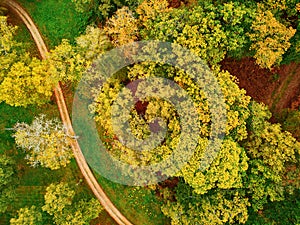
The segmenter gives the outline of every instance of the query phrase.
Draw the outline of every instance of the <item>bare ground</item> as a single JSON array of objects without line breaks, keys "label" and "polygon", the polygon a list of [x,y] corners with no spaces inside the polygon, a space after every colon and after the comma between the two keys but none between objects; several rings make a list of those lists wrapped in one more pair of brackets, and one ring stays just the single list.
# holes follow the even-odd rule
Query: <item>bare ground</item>
[{"label": "bare ground", "polygon": [[242,60],[226,59],[222,62],[222,69],[227,70],[233,75],[237,77],[239,81],[239,86],[247,91],[247,94],[257,101],[262,102],[269,106],[272,113],[276,115],[281,113],[284,108],[298,109],[300,105],[300,64],[293,63],[275,68],[272,71],[260,68],[255,62],[255,60],[251,58],[243,58]]}]

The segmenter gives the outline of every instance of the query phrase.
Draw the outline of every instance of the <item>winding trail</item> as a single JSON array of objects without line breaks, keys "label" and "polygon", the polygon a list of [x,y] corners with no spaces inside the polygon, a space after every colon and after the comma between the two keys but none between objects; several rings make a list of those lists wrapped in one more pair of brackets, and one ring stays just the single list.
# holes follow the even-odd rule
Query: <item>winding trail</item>
[{"label": "winding trail", "polygon": [[[101,204],[104,208],[109,214],[118,224],[123,225],[133,225],[113,204],[107,196],[97,181],[87,163],[79,145],[77,139],[72,139],[71,144],[74,156],[77,162],[79,168],[90,188]],[[29,15],[19,4],[12,0],[0,0],[0,4],[8,8],[21,18],[24,23],[31,34],[36,44],[42,59],[46,59],[47,57],[48,50],[44,41],[38,29]],[[55,97],[62,121],[67,130],[68,134],[71,136],[75,136],[75,135],[64,98],[62,90],[59,83],[54,89]]]}]

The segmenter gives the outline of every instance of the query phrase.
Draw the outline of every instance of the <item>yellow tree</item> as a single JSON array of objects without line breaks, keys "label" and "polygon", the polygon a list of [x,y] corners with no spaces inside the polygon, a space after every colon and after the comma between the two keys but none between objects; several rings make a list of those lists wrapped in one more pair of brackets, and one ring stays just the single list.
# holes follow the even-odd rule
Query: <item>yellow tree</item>
[{"label": "yellow tree", "polygon": [[128,7],[122,7],[122,8],[116,11],[115,15],[114,15],[106,22],[106,26],[104,28],[107,34],[111,37],[112,41],[112,42],[115,46],[119,46],[132,42],[136,41],[138,38],[138,21],[133,15],[132,11],[130,11]]},{"label": "yellow tree", "polygon": [[[148,137],[151,129],[150,122],[155,117],[161,118],[166,122],[168,129],[164,142],[152,150],[138,152],[124,145],[121,139],[115,136],[112,126],[111,113],[113,103],[124,86],[124,81],[160,76],[172,79],[180,85],[191,97],[199,114],[200,137],[195,152],[191,158],[176,175],[180,181],[179,186],[169,191],[172,197],[167,199],[163,207],[163,213],[171,218],[173,224],[232,224],[236,222],[246,223],[250,205],[255,210],[261,209],[268,200],[275,201],[282,200],[285,189],[284,180],[287,165],[291,163],[299,163],[297,156],[299,152],[299,144],[290,134],[281,131],[279,125],[272,125],[267,121],[271,115],[265,106],[250,101],[250,97],[246,96],[246,92],[238,87],[236,79],[227,72],[216,70],[213,74],[217,78],[225,100],[227,113],[226,135],[218,154],[207,169],[200,171],[203,155],[207,145],[211,127],[211,119],[209,105],[201,88],[194,84],[194,80],[184,72],[166,65],[160,65],[155,63],[143,62],[135,65],[128,69],[127,78],[118,76],[104,84],[95,100],[93,108],[96,115],[95,119],[102,128],[106,143],[110,153],[121,160],[131,164],[133,168],[137,165],[143,166],[158,162],[167,158],[175,148],[178,143],[178,138],[181,128],[176,111],[171,104],[160,99],[148,98],[144,99],[147,105],[142,113],[134,106],[128,116],[130,131],[136,138],[143,139]],[[172,91],[167,88],[163,90],[171,95]],[[138,87],[145,91],[147,87]],[[129,89],[127,94],[132,95]]]},{"label": "yellow tree", "polygon": [[69,41],[64,38],[61,43],[49,52],[47,60],[45,60],[48,68],[49,68],[49,76],[56,80],[67,82],[71,82],[75,83],[79,81],[84,71],[91,65],[92,61],[98,57],[111,47],[111,44],[106,35],[104,31],[99,28],[91,26],[87,26],[85,34],[84,34],[76,38],[76,45],[71,45]]},{"label": "yellow tree", "polygon": [[254,57],[256,60],[257,64],[264,68],[270,69],[274,66],[279,65],[282,60],[282,56],[291,45],[289,41],[295,34],[296,30],[291,27],[287,27],[283,24],[278,21],[274,16],[271,11],[264,11],[261,8],[257,14],[257,15],[255,20],[252,25],[252,33],[248,34],[252,42],[251,49],[255,51]]},{"label": "yellow tree", "polygon": [[51,68],[48,67],[46,63],[39,60],[35,58],[30,59],[30,57],[26,56],[27,61],[21,61],[13,63],[8,72],[4,75],[1,83],[0,84],[0,102],[3,101],[10,105],[15,106],[26,106],[32,104],[42,104],[48,101],[52,95],[52,91],[54,86],[57,81],[48,76],[50,72]]},{"label": "yellow tree", "polygon": [[145,0],[137,7],[136,12],[137,12],[139,16],[139,20],[141,21],[141,24],[145,26],[147,21],[148,20],[155,19],[158,14],[171,11],[173,9],[169,9],[168,6],[169,4],[167,0]]},{"label": "yellow tree", "polygon": [[76,38],[76,44],[75,48],[77,53],[81,54],[84,59],[90,61],[94,60],[106,51],[112,47],[110,42],[103,29],[97,28],[99,27],[88,26],[85,33]]},{"label": "yellow tree", "polygon": [[22,44],[18,43],[14,40],[14,36],[16,28],[7,24],[6,17],[0,17],[0,64],[1,68],[0,75],[0,102],[4,101],[8,104],[14,106],[26,106],[30,104],[42,104],[48,101],[52,94],[52,90],[57,81],[57,80],[49,75],[51,69],[43,62],[35,58],[31,58],[28,53],[24,52],[22,49]]},{"label": "yellow tree", "polygon": [[79,80],[83,71],[84,71],[87,65],[87,61],[75,50],[75,47],[70,44],[68,40],[63,39],[61,43],[49,52],[47,60],[46,58],[46,63],[50,70],[49,76],[56,80],[65,81],[72,81],[74,82]]},{"label": "yellow tree", "polygon": [[10,220],[10,224],[13,225],[41,225],[43,224],[42,217],[42,213],[37,210],[36,206],[32,206],[29,208],[27,207],[19,209],[18,212],[18,216],[17,218],[13,218]]},{"label": "yellow tree", "polygon": [[17,43],[13,38],[17,28],[16,26],[9,26],[7,22],[7,18],[4,16],[0,16],[0,54],[1,56],[6,55],[11,52],[16,45],[17,45]]},{"label": "yellow tree", "polygon": [[45,201],[45,205],[41,208],[49,214],[52,215],[61,213],[66,206],[72,204],[72,200],[75,194],[75,191],[71,189],[69,185],[66,183],[61,182],[63,183],[53,184],[49,185],[46,189],[46,193],[44,196]]}]

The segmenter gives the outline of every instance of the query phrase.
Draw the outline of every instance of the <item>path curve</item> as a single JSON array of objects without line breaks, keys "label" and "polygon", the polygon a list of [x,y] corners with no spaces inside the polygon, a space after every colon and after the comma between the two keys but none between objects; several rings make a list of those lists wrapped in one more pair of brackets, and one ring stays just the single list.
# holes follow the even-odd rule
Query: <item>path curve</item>
[{"label": "path curve", "polygon": [[[72,139],[71,144],[74,156],[80,169],[80,170],[94,194],[100,202],[103,207],[116,222],[121,225],[133,225],[113,204],[107,196],[97,181],[87,163],[79,145],[76,139]],[[44,41],[39,31],[33,21],[29,15],[19,4],[12,0],[1,0],[0,4],[8,8],[16,13],[22,20],[31,34],[36,44],[42,59],[46,59],[47,57],[48,50]],[[68,134],[72,136],[76,136],[75,135],[64,98],[62,90],[59,83],[54,89],[54,93],[62,121],[67,130]]]}]

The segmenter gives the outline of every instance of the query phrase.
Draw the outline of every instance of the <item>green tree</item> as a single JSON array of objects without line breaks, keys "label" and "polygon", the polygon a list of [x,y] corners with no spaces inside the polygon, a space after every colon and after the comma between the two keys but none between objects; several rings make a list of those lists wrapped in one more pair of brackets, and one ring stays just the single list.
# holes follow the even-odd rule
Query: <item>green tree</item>
[{"label": "green tree", "polygon": [[42,215],[40,211],[37,210],[36,206],[32,206],[29,208],[27,207],[19,209],[17,218],[13,218],[10,220],[10,224],[13,225],[43,225]]},{"label": "green tree", "polygon": [[93,5],[93,0],[72,0],[72,1],[75,5],[77,11],[82,13],[85,12],[90,11]]},{"label": "green tree", "polygon": [[167,203],[162,208],[163,213],[172,219],[170,224],[175,225],[183,224],[181,225],[197,224],[212,225],[233,224],[236,222],[241,223],[245,223],[248,218],[247,208],[250,204],[247,198],[243,194],[238,191],[232,190],[223,190],[223,189],[212,191],[204,195],[200,195],[195,193],[192,188],[181,182],[180,182],[176,188],[176,201],[167,200]]},{"label": "green tree", "polygon": [[73,188],[71,188],[69,184],[61,182],[57,184],[52,184],[47,187],[45,197],[44,195],[45,201],[45,205],[41,208],[49,214],[53,216],[53,220],[55,224],[62,225],[88,225],[91,220],[97,217],[102,210],[103,209],[100,204],[96,199],[92,199],[88,201],[84,199],[80,199],[79,201],[74,202],[73,199],[75,195],[75,192]]},{"label": "green tree", "polygon": [[74,203],[71,207],[65,208],[65,209],[61,215],[62,216],[56,216],[54,220],[56,224],[63,225],[89,225],[91,220],[97,218],[99,214],[103,209],[98,200],[97,200],[93,198],[94,199],[92,199],[88,201],[84,200],[80,200],[79,202]]},{"label": "green tree", "polygon": [[0,213],[5,213],[8,207],[8,206],[12,201],[14,197],[14,186],[16,181],[14,180],[15,170],[13,166],[14,166],[14,162],[8,157],[4,155],[1,155],[0,158]]},{"label": "green tree", "polygon": [[72,0],[72,1],[75,5],[76,9],[80,12],[85,13],[90,13],[94,16],[97,16],[101,21],[105,21],[105,19],[109,18],[117,9],[122,7],[123,6],[127,6],[131,8],[132,9],[136,8],[141,1],[142,0]]},{"label": "green tree", "polygon": [[72,200],[75,194],[75,191],[71,189],[67,183],[60,183],[56,184],[52,184],[46,188],[46,193],[44,197],[45,201],[45,205],[41,208],[45,211],[50,215],[61,214],[64,208],[67,206],[72,204]]},{"label": "green tree", "polygon": [[228,3],[220,4],[216,6],[212,3],[207,3],[190,8],[185,8],[162,12],[153,17],[153,15],[141,14],[140,20],[144,22],[140,32],[143,39],[157,39],[163,41],[175,42],[192,50],[193,52],[211,65],[215,65],[225,58],[226,54],[229,54],[241,56],[243,52],[242,50],[247,46],[249,42],[248,38],[245,34],[251,24],[253,15],[255,14],[255,9],[249,8],[244,4],[236,2],[230,2]]},{"label": "green tree", "polygon": [[288,111],[286,116],[283,122],[283,129],[292,133],[294,137],[296,137],[299,141],[300,139],[300,111],[298,110],[291,110],[293,111]]},{"label": "green tree", "polygon": [[285,184],[286,174],[289,169],[290,165],[296,165],[297,169],[299,166],[300,143],[288,132],[282,130],[280,124],[272,124],[267,121],[271,116],[271,114],[266,106],[254,102],[250,105],[251,115],[249,122],[248,120],[248,125],[251,132],[247,140],[243,145],[245,148],[250,159],[249,162],[249,166],[247,184],[252,206],[256,210],[261,209],[268,200],[275,201],[284,200],[284,195],[286,191],[286,188],[288,188],[290,193],[295,188],[291,185],[288,187]]},{"label": "green tree", "polygon": [[58,169],[67,165],[72,157],[72,151],[70,145],[70,138],[65,132],[63,125],[58,120],[52,119],[53,120],[46,119],[44,115],[39,115],[41,116],[35,118],[31,125],[24,123],[18,123],[14,126],[15,134],[12,135],[15,139],[17,146],[24,149],[27,153],[26,159],[28,160],[30,165],[35,166],[39,165],[49,168],[53,170]]}]

